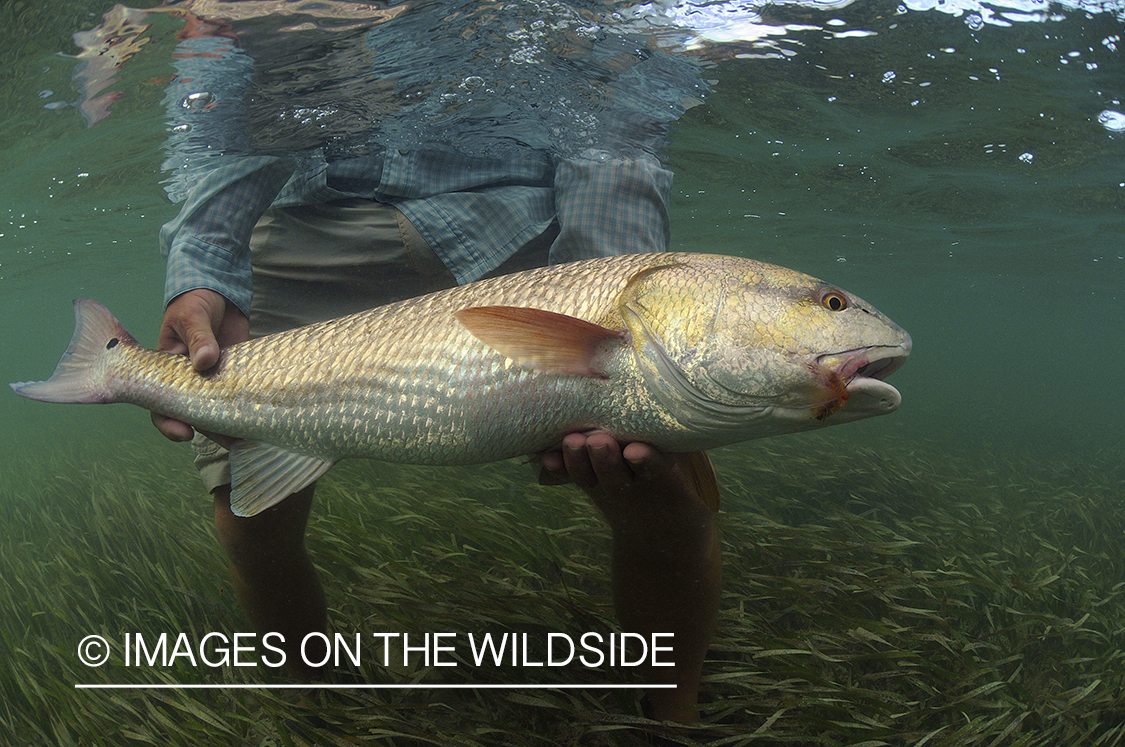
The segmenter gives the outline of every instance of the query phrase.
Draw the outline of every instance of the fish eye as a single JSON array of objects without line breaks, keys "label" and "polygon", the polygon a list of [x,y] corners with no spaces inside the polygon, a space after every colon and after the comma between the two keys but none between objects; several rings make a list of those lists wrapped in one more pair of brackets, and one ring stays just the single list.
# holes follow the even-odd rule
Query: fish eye
[{"label": "fish eye", "polygon": [[837,312],[845,310],[848,306],[848,302],[845,296],[841,292],[833,290],[829,290],[822,295],[820,299],[820,304],[830,311]]}]

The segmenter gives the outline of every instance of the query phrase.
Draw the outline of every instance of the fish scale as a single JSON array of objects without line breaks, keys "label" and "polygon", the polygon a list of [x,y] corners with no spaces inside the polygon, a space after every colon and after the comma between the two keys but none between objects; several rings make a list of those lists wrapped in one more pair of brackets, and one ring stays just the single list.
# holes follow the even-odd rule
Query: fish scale
[{"label": "fish scale", "polygon": [[[215,372],[201,378],[182,357],[169,357],[132,347],[125,369],[151,372],[142,380],[124,387],[119,399],[188,421],[201,429],[257,439],[327,457],[363,456],[427,464],[449,464],[491,461],[545,447],[560,427],[589,427],[574,417],[596,398],[590,382],[523,370],[477,341],[450,313],[455,309],[486,304],[527,305],[599,319],[610,316],[623,279],[648,263],[627,263],[608,278],[595,272],[545,273],[533,270],[523,284],[488,281],[227,347]],[[516,438],[506,435],[501,420],[511,411],[504,397],[528,400],[538,397],[568,401],[572,407],[537,408],[521,425],[540,434],[529,441],[527,429]],[[130,391],[160,392],[160,396],[132,398]],[[403,319],[426,320],[403,331]],[[567,302],[584,285],[581,303]]]},{"label": "fish scale", "polygon": [[[232,449],[232,507],[254,514],[316,478],[342,457],[366,457],[406,463],[451,465],[493,461],[551,448],[568,432],[601,428],[624,440],[644,440],[668,451],[697,451],[732,442],[882,414],[898,406],[897,390],[862,373],[871,360],[882,360],[880,379],[900,364],[912,345],[906,332],[858,298],[801,273],[736,257],[666,252],[601,258],[532,270],[470,284],[234,345],[223,350],[217,367],[201,375],[186,357],[148,350],[139,345],[103,307],[91,301],[76,301],[76,334],[50,380],[11,385],[22,396],[57,402],[127,402],[239,440]],[[831,310],[826,297],[845,308]]]}]

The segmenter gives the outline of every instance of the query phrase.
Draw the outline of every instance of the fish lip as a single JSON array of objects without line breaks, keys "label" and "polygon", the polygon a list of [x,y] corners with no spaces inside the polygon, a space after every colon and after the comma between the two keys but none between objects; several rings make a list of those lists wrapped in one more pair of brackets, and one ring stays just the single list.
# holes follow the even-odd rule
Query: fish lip
[{"label": "fish lip", "polygon": [[896,345],[879,345],[867,346],[819,355],[816,359],[817,364],[832,371],[849,385],[857,379],[872,379],[883,381],[904,364],[910,352],[911,344],[908,338],[904,343]]},{"label": "fish lip", "polygon": [[908,356],[911,344],[908,335],[902,343],[889,345],[873,345],[822,354],[816,357],[811,367],[831,391],[832,399],[819,405],[812,410],[821,422],[831,416],[834,422],[848,422],[893,412],[901,405],[901,395],[897,389],[883,380],[900,367]]}]

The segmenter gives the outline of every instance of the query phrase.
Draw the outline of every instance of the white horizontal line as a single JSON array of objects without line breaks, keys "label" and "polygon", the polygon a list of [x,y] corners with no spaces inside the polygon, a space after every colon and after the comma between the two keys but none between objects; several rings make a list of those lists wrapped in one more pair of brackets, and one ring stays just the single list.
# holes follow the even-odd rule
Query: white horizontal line
[{"label": "white horizontal line", "polygon": [[199,689],[221,690],[226,689],[310,689],[333,690],[364,689],[563,689],[636,689],[641,688],[664,689],[675,689],[678,685],[672,684],[635,685],[631,684],[429,684],[419,683],[397,684],[112,684],[93,684],[75,683],[75,689],[178,689],[182,690]]}]

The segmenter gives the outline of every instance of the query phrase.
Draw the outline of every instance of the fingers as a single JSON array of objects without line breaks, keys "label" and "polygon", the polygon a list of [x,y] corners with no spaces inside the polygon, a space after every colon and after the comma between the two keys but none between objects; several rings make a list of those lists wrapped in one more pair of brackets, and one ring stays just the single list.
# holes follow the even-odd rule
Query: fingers
[{"label": "fingers", "polygon": [[619,454],[614,454],[618,449],[617,442],[611,439],[612,445],[599,438],[593,438],[594,434],[588,435],[576,433],[565,436],[561,449],[564,468],[567,475],[579,488],[588,489],[599,484],[599,475],[595,467],[595,463],[604,473],[611,463],[620,459]]},{"label": "fingers", "polygon": [[245,316],[222,295],[206,289],[195,289],[177,296],[166,308],[157,348],[162,351],[189,355],[196,370],[201,372],[210,369],[218,362],[220,354],[220,344],[224,346],[244,340],[248,337],[248,326]]},{"label": "fingers", "polygon": [[[588,434],[573,433],[566,436],[559,448],[539,453],[533,458],[541,467],[539,481],[541,485],[557,485],[573,483],[583,488],[596,487],[598,479],[591,456],[587,449]],[[607,444],[603,444],[600,439],[595,439],[595,444],[599,447],[597,453],[599,459],[613,458],[606,454],[605,449],[612,448]],[[611,439],[614,448],[618,445]]]},{"label": "fingers", "polygon": [[221,309],[216,311],[217,304],[212,296],[222,297],[211,291],[193,290],[176,297],[166,309],[158,341],[158,350],[191,356],[194,367],[202,372],[218,361],[219,347],[213,331],[221,321]]},{"label": "fingers", "polygon": [[540,484],[553,485],[571,482],[584,489],[602,488],[612,491],[630,490],[640,483],[666,479],[674,466],[674,460],[648,444],[635,441],[623,446],[608,433],[597,431],[589,433],[573,433],[566,436],[560,448],[539,454],[541,467]]},{"label": "fingers", "polygon": [[530,456],[529,462],[539,466],[538,481],[540,485],[550,486],[566,484],[570,482],[565,470],[561,450],[550,450]]},{"label": "fingers", "polygon": [[[195,431],[191,426],[183,422],[154,413],[150,413],[153,424],[161,434],[172,441],[181,442],[193,440]],[[200,430],[201,433],[225,448],[230,449],[236,439],[221,434]]]},{"label": "fingers", "polygon": [[193,438],[194,432],[192,428],[185,423],[155,413],[151,413],[152,422],[159,432],[170,440],[178,442],[189,441]]},{"label": "fingers", "polygon": [[629,465],[637,480],[642,481],[651,481],[666,478],[676,464],[674,458],[659,451],[649,444],[641,442],[632,442],[625,446],[622,453],[624,459]]},{"label": "fingers", "polygon": [[[248,323],[245,316],[221,294],[205,289],[195,289],[179,295],[168,305],[163,318],[157,349],[161,351],[190,356],[193,368],[200,373],[209,370],[218,363],[221,347],[248,339]],[[193,437],[194,431],[188,424],[154,413],[151,418],[154,426],[166,437],[174,441],[188,441]]]}]

